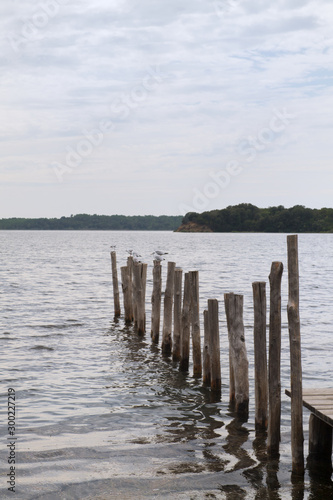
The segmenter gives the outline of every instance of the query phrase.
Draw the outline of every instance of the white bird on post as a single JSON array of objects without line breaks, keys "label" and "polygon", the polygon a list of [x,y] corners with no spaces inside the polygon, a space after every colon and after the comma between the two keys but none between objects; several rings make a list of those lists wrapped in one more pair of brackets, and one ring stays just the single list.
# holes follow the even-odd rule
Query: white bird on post
[{"label": "white bird on post", "polygon": [[162,255],[155,253],[153,255],[153,260],[160,262],[164,260],[166,259],[162,256],[163,254]]}]

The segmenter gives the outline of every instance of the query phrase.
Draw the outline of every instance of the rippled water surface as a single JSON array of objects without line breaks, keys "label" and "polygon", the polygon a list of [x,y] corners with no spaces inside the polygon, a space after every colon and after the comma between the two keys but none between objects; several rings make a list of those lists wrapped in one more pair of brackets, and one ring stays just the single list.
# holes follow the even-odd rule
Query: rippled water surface
[{"label": "rippled water surface", "polygon": [[[16,499],[131,499],[152,498],[199,499],[203,498],[236,499],[333,499],[332,482],[312,478],[306,473],[304,482],[291,482],[290,403],[283,390],[289,387],[289,345],[286,310],[287,300],[287,258],[286,234],[185,234],[165,232],[94,232],[0,231],[1,275],[1,325],[0,329],[1,383],[1,498],[15,498],[7,489],[7,388],[16,390]],[[199,269],[201,318],[208,298],[217,298],[219,302],[222,380],[222,401],[214,401],[208,389],[202,387],[201,381],[192,377],[192,365],[188,374],[181,374],[176,363],[162,357],[160,346],[152,345],[150,338],[150,300],[152,288],[152,251],[158,248],[169,251],[168,258],[186,271]],[[267,461],[264,436],[256,436],[254,430],[253,329],[252,281],[268,281],[271,261],[284,262],[285,269],[282,280],[282,436],[280,461]],[[301,291],[300,306],[302,344],[303,382],[304,387],[330,387],[333,370],[333,235],[311,235],[299,235],[299,251]],[[146,304],[147,312],[147,334],[140,339],[132,327],[125,326],[123,319],[113,320],[113,298],[110,259],[110,245],[116,245],[118,268],[126,263],[126,248],[136,248],[148,264]],[[246,341],[250,366],[250,411],[248,421],[238,420],[228,406],[228,345],[223,299],[224,292],[244,293],[244,314]],[[304,409],[305,456],[307,452],[308,411]],[[163,283],[165,287],[166,264],[163,263]]]}]

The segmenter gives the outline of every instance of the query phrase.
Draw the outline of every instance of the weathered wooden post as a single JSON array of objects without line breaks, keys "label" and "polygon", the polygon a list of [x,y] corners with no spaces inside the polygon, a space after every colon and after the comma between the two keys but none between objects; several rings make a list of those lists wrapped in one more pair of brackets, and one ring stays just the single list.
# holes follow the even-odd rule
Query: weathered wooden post
[{"label": "weathered wooden post", "polygon": [[203,310],[204,320],[204,335],[203,358],[203,384],[210,386],[211,382],[211,372],[210,349],[210,343],[208,319],[208,310]]},{"label": "weathered wooden post", "polygon": [[210,370],[211,386],[211,390],[217,393],[221,393],[221,377],[220,354],[219,325],[218,312],[218,301],[215,299],[208,299],[208,322],[210,353]]},{"label": "weathered wooden post", "polygon": [[146,282],[147,264],[138,263],[134,263],[133,268],[133,273],[135,288],[135,304],[134,308],[136,312],[135,324],[139,335],[143,335],[145,331],[145,292]]},{"label": "weathered wooden post", "polygon": [[188,371],[189,367],[190,338],[190,317],[191,309],[190,284],[190,280],[189,273],[185,273],[184,280],[184,289],[183,300],[182,317],[181,340],[181,352],[180,363],[179,367],[180,371]]},{"label": "weathered wooden post", "polygon": [[330,479],[332,472],[332,427],[312,413],[311,412],[309,423],[309,452],[307,463],[311,475],[312,471],[316,475],[326,476]]},{"label": "weathered wooden post", "polygon": [[135,292],[135,286],[133,272],[134,261],[132,256],[127,257],[127,264],[129,271],[129,290],[130,302],[130,306],[132,321],[136,322],[135,321],[135,311],[134,313],[136,297]]},{"label": "weathered wooden post", "polygon": [[193,375],[196,377],[201,377],[202,373],[201,347],[200,342],[200,330],[199,307],[199,271],[189,271],[190,278],[191,298],[191,323],[193,354]]},{"label": "weathered wooden post", "polygon": [[266,332],[266,282],[252,282],[253,291],[254,311],[254,358],[255,380],[255,426],[256,430],[263,430],[267,429],[268,417],[268,384],[267,361]]},{"label": "weathered wooden post", "polygon": [[270,312],[269,335],[269,405],[268,432],[268,437],[267,441],[268,453],[271,457],[279,456],[280,435],[281,407],[281,389],[280,372],[281,350],[281,282],[283,270],[283,264],[280,262],[273,262],[271,266],[271,271],[269,276],[270,288]]},{"label": "weathered wooden post", "polygon": [[129,270],[128,266],[122,266],[121,269],[122,288],[123,294],[124,305],[125,323],[127,324],[131,323],[132,319],[131,307],[130,306],[132,299],[130,292],[129,283]]},{"label": "weathered wooden post", "polygon": [[235,409],[237,413],[248,414],[249,398],[248,361],[245,343],[245,336],[243,318],[243,295],[237,295],[233,293],[228,293],[224,295],[225,308],[227,320],[229,343],[229,350],[230,372],[234,388],[234,395],[230,391],[230,401],[235,403]]},{"label": "weathered wooden post", "polygon": [[117,268],[116,257],[116,253],[115,251],[111,251],[111,262],[112,274],[113,284],[114,306],[114,315],[115,317],[119,317],[121,313],[120,306],[119,292],[118,281]]},{"label": "weathered wooden post", "polygon": [[181,326],[182,304],[182,269],[176,267],[174,275],[174,328],[173,333],[172,356],[174,361],[180,361],[180,346]]},{"label": "weathered wooden post", "polygon": [[153,342],[157,344],[159,340],[160,324],[161,298],[162,276],[162,269],[161,262],[154,260],[153,263],[153,289],[151,302],[152,302],[151,328],[151,337]]},{"label": "weathered wooden post", "polygon": [[287,311],[288,315],[289,334],[290,344],[290,363],[291,385],[291,439],[292,461],[292,473],[299,475],[304,475],[304,452],[303,445],[304,441],[303,432],[303,417],[302,380],[301,351],[300,321],[299,312],[299,277],[298,254],[298,239],[297,235],[287,235],[288,261],[288,281],[289,295]]},{"label": "weathered wooden post", "polygon": [[162,353],[167,356],[171,355],[172,343],[172,312],[173,306],[174,284],[174,280],[175,262],[168,262],[167,276],[165,293],[164,298],[164,313],[163,322],[162,345]]},{"label": "weathered wooden post", "polygon": [[139,263],[134,263],[134,261],[133,260],[132,273],[132,283],[133,303],[133,315],[134,325],[136,329],[137,327],[137,319],[138,315],[137,310],[137,296],[138,276],[138,269]]},{"label": "weathered wooden post", "polygon": [[144,333],[146,330],[146,313],[145,309],[146,293],[147,272],[148,265],[149,264],[143,263],[142,266],[142,275],[141,275],[143,290],[143,309],[144,329]]},{"label": "weathered wooden post", "polygon": [[129,300],[129,315],[131,319],[132,322],[134,318],[133,309],[133,257],[129,256],[127,260],[128,273],[128,277],[129,281],[128,284],[129,292],[128,290]]}]

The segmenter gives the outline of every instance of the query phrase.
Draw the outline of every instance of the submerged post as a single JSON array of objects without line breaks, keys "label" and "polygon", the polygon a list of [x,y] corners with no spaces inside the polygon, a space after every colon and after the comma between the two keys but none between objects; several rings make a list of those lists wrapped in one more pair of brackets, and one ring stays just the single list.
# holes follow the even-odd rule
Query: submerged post
[{"label": "submerged post", "polygon": [[281,389],[280,372],[281,350],[281,282],[283,270],[283,264],[280,262],[273,262],[271,266],[271,271],[269,276],[270,288],[270,312],[269,335],[269,405],[268,432],[268,437],[267,441],[268,453],[271,457],[279,456],[280,434],[281,408]]},{"label": "submerged post", "polygon": [[129,270],[128,266],[124,266],[121,267],[121,271],[122,286],[124,305],[125,323],[127,324],[131,323],[132,319],[131,310],[130,306],[131,298],[129,286]]},{"label": "submerged post", "polygon": [[162,284],[161,271],[162,271],[161,262],[154,260],[153,265],[153,289],[151,302],[152,302],[151,327],[151,337],[153,342],[157,344],[159,340],[160,324],[161,298],[161,288]]},{"label": "submerged post", "polygon": [[113,284],[114,306],[114,315],[115,317],[119,317],[121,313],[120,306],[119,292],[118,281],[117,271],[116,256],[116,252],[112,250],[111,255],[111,262],[112,274]]},{"label": "submerged post", "polygon": [[210,335],[208,321],[208,310],[203,310],[204,320],[204,335],[203,358],[203,384],[210,386],[211,382],[211,372],[210,349]]},{"label": "submerged post", "polygon": [[263,430],[267,429],[268,417],[268,384],[267,361],[266,334],[266,282],[252,282],[253,291],[254,313],[254,359],[255,381],[255,426],[256,430]]},{"label": "submerged post", "polygon": [[210,355],[210,368],[211,386],[211,390],[217,393],[221,393],[221,377],[220,354],[219,325],[218,312],[218,301],[215,299],[208,299],[208,327],[209,333]]},{"label": "submerged post", "polygon": [[171,354],[172,344],[172,312],[173,306],[174,284],[174,280],[175,262],[168,262],[167,277],[165,293],[164,300],[164,314],[163,323],[162,346],[162,351],[164,355],[168,356]]},{"label": "submerged post", "polygon": [[230,372],[234,386],[234,399],[231,393],[230,401],[235,401],[235,408],[236,412],[246,414],[248,413],[249,399],[248,361],[245,343],[245,336],[243,318],[243,295],[237,295],[233,293],[226,293],[224,297],[228,331],[229,343],[229,350]]},{"label": "submerged post", "polygon": [[174,325],[173,338],[172,353],[173,361],[180,361],[180,343],[181,329],[182,297],[182,269],[176,267],[174,275]]},{"label": "submerged post", "polygon": [[291,384],[291,439],[292,461],[292,473],[299,475],[304,475],[304,452],[303,445],[304,441],[303,432],[303,417],[302,378],[301,353],[300,319],[299,314],[299,277],[298,254],[298,239],[297,235],[287,235],[288,261],[288,281],[289,297],[287,310],[288,316],[290,347],[290,362]]},{"label": "submerged post", "polygon": [[190,309],[191,305],[190,292],[190,280],[189,273],[185,273],[184,280],[184,291],[183,300],[182,317],[181,340],[181,352],[180,363],[179,367],[180,371],[188,371],[189,367],[189,361],[190,339]]},{"label": "submerged post", "polygon": [[190,278],[191,296],[191,317],[192,335],[193,357],[193,375],[196,377],[201,377],[202,373],[201,347],[200,342],[200,330],[199,307],[199,271],[189,271]]}]

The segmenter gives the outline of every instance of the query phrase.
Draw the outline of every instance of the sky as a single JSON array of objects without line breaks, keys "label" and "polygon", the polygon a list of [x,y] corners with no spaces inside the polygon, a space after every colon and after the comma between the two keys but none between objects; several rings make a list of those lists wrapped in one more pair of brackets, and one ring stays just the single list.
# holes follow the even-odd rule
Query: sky
[{"label": "sky", "polygon": [[251,203],[259,207],[304,205],[312,208],[333,207],[333,90],[333,0],[176,0],[28,0],[8,0],[0,5],[0,112],[0,217],[59,217],[74,214],[175,215],[223,208],[241,203]]}]

